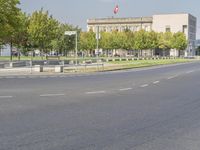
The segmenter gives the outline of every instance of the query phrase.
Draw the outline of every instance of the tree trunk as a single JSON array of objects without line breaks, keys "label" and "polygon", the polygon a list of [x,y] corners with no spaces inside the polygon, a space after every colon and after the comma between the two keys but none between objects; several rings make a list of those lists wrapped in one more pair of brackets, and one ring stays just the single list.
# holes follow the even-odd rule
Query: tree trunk
[{"label": "tree trunk", "polygon": [[154,51],[155,50],[151,49],[151,57],[155,56],[154,55]]},{"label": "tree trunk", "polygon": [[42,61],[43,59],[44,50],[42,48]]},{"label": "tree trunk", "polygon": [[12,56],[13,44],[11,39],[10,46],[10,61],[12,61]]},{"label": "tree trunk", "polygon": [[17,48],[18,56],[18,61],[20,61],[20,52],[19,48]]},{"label": "tree trunk", "polygon": [[109,52],[108,51],[110,50],[106,50],[106,55],[108,58],[108,54]]}]

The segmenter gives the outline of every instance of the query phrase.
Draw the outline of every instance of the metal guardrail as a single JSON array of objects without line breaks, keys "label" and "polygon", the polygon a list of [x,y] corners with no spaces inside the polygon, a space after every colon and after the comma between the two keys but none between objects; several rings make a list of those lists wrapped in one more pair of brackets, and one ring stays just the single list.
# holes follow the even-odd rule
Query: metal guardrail
[{"label": "metal guardrail", "polygon": [[[38,65],[46,67],[52,67],[52,68],[56,66],[72,67],[73,68],[78,67],[82,67],[89,68],[87,67],[97,66],[97,68],[98,70],[98,67],[102,67],[103,62],[123,61],[130,61],[145,60],[149,60],[166,59],[174,59],[177,57],[121,57],[115,58],[109,57],[111,58],[103,58],[98,60],[94,59],[91,59],[79,60],[77,65],[75,64],[75,60],[34,60],[16,61],[11,62],[7,61],[0,61],[0,68],[7,68],[24,67],[28,67],[32,68],[33,67],[36,65]],[[194,57],[199,59],[200,59],[200,57]]]}]

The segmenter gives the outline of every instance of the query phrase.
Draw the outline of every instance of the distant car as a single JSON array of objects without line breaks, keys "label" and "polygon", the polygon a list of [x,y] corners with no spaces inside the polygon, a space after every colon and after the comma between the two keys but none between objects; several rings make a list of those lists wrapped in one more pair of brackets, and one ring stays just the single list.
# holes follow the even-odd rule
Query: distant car
[{"label": "distant car", "polygon": [[13,51],[12,54],[12,56],[18,56],[18,52],[17,51]]}]

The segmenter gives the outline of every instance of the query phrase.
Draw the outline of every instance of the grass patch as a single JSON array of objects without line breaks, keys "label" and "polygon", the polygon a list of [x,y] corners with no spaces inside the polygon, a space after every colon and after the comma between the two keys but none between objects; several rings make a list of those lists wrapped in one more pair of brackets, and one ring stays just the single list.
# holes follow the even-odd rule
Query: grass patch
[{"label": "grass patch", "polygon": [[171,64],[182,63],[194,61],[195,60],[187,59],[161,59],[157,60],[137,60],[122,62],[124,61],[118,62],[119,61],[115,62],[108,62],[109,64],[113,64],[113,66],[106,67],[103,69],[107,71],[112,70],[116,70],[129,69],[136,68],[147,67],[159,65],[164,65]]}]

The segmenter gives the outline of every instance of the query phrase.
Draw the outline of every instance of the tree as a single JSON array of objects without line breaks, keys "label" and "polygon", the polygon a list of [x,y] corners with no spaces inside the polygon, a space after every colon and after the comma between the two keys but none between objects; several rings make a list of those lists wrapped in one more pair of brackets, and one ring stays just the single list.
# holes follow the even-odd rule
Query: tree
[{"label": "tree", "polygon": [[125,42],[126,38],[124,32],[113,31],[111,35],[112,35],[110,40],[112,49],[121,49],[125,47]]},{"label": "tree", "polygon": [[147,42],[146,40],[147,43],[146,44],[147,48],[151,50],[151,56],[153,56],[153,49],[157,48],[158,46],[158,40],[159,42],[158,37],[158,33],[157,33],[153,31],[149,31],[151,32],[147,32]]},{"label": "tree", "polygon": [[96,47],[96,42],[95,33],[91,31],[87,32],[81,32],[80,35],[80,41],[81,49],[84,50],[90,50],[91,51],[95,49]]},{"label": "tree", "polygon": [[108,57],[108,52],[110,50],[112,50],[111,40],[112,38],[112,33],[110,32],[101,32],[100,47],[105,50],[107,51],[106,55],[107,54]]},{"label": "tree", "polygon": [[158,48],[162,49],[165,56],[165,51],[170,49],[173,48],[172,44],[173,40],[172,42],[173,36],[174,35],[170,32],[167,32],[163,33],[159,33],[158,37],[159,39],[158,44]]},{"label": "tree", "polygon": [[123,48],[127,50],[134,49],[135,39],[135,34],[129,30],[128,30],[124,32],[125,36],[124,39],[125,37],[125,43]]},{"label": "tree", "polygon": [[56,37],[58,29],[59,24],[60,23],[56,20],[51,16],[50,17],[48,11],[46,11],[44,12],[42,8],[40,11],[35,11],[30,18],[30,24],[29,22],[28,32],[30,37],[31,45],[40,49],[41,51],[46,53],[49,52],[49,48],[50,50],[52,39],[53,41]]},{"label": "tree", "polygon": [[66,57],[69,50],[75,50],[75,35],[69,36],[64,34],[66,30],[67,31],[77,31],[78,35],[78,41],[79,39],[79,35],[81,31],[82,30],[78,28],[68,24],[59,24],[56,36],[56,38],[52,40],[51,44],[52,48],[52,49],[56,50],[59,54],[64,54]]},{"label": "tree", "polygon": [[181,32],[176,32],[178,33],[173,34],[172,43],[172,48],[174,48],[178,50],[179,51],[179,55],[180,57],[180,52],[181,50],[185,50],[187,47],[187,42],[185,34]]},{"label": "tree", "polygon": [[141,31],[137,31],[135,34],[135,42],[134,47],[135,49],[140,51],[139,54],[139,56],[142,56],[142,50],[147,49],[147,32],[144,30],[139,30]]},{"label": "tree", "polygon": [[10,50],[11,54],[10,60],[12,60],[12,54],[13,40],[15,31],[19,28],[19,20],[20,9],[16,6],[19,4],[19,0],[0,0],[0,42],[5,44],[9,43],[11,48]]},{"label": "tree", "polygon": [[20,54],[21,50],[27,48],[28,46],[28,32],[29,18],[26,14],[21,12],[19,16],[19,25],[18,29],[14,31],[13,36],[13,42],[16,47],[17,47],[18,51],[18,58],[20,61]]},{"label": "tree", "polygon": [[19,21],[19,17],[20,9],[16,6],[19,4],[19,0],[0,0],[0,40],[2,41],[6,40],[4,38],[8,39],[8,37],[10,37],[15,29],[19,27],[18,25]]}]

